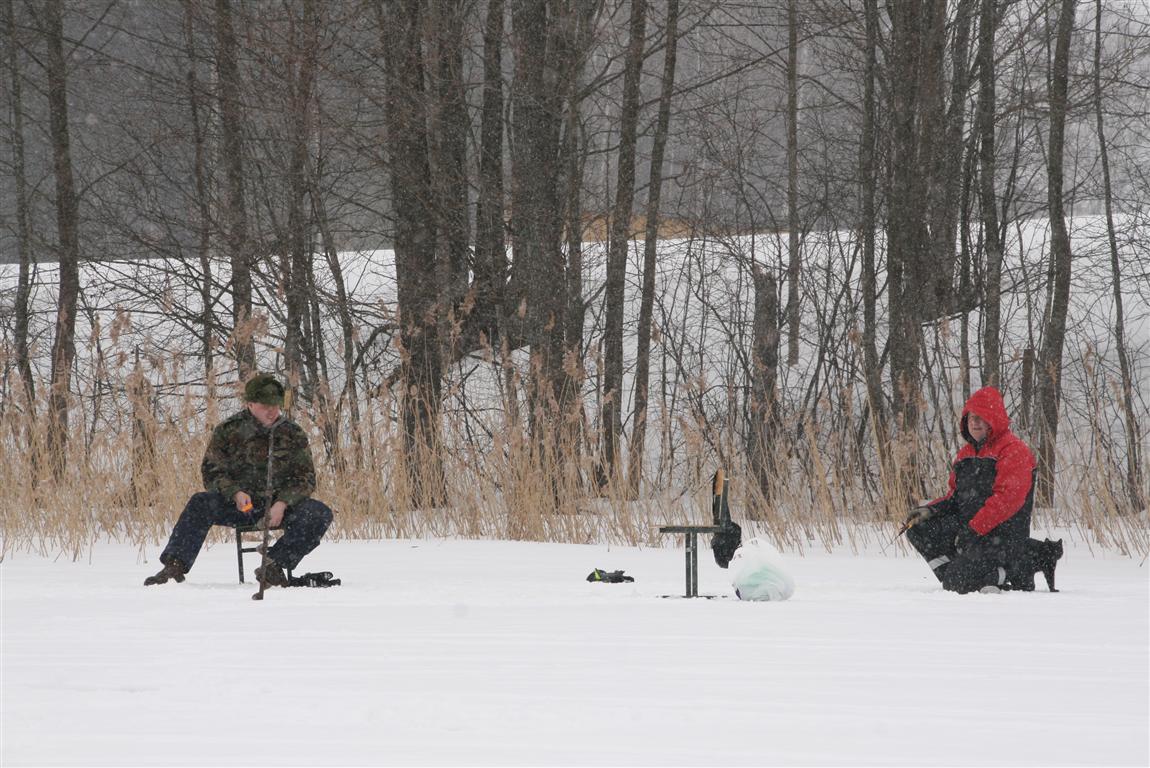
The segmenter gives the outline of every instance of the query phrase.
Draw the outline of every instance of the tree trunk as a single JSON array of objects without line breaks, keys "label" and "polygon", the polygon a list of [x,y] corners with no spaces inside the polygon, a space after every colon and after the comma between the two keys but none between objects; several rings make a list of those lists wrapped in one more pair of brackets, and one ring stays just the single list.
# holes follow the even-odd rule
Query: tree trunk
[{"label": "tree trunk", "polygon": [[629,43],[625,59],[615,202],[613,206],[608,249],[605,297],[604,366],[601,424],[603,465],[602,473],[612,485],[620,480],[617,454],[622,431],[623,325],[626,267],[631,225],[635,178],[635,155],[639,109],[639,91],[645,38],[646,0],[631,0]]},{"label": "tree trunk", "polygon": [[[309,161],[307,179],[309,193],[326,260],[331,272],[336,292],[336,309],[340,324],[344,379],[343,392],[337,400],[337,414],[343,403],[347,403],[354,450],[353,467],[361,467],[365,456],[360,421],[356,372],[355,326],[351,311],[350,301],[338,253],[315,171]],[[335,454],[338,464],[343,462],[343,452],[338,450]]]},{"label": "tree trunk", "polygon": [[388,68],[387,99],[387,121],[395,231],[394,241],[402,344],[401,401],[404,442],[404,460],[412,503],[419,507],[440,506],[446,501],[446,487],[440,447],[440,409],[442,378],[442,360],[436,313],[440,294],[435,266],[436,227],[425,206],[434,197],[430,176],[421,31],[423,27],[419,0],[379,4]]},{"label": "tree trunk", "polygon": [[569,11],[575,15],[575,36],[569,46],[564,79],[567,84],[566,109],[561,147],[565,179],[563,225],[566,246],[564,314],[562,426],[558,438],[560,456],[567,473],[568,487],[582,488],[583,479],[581,471],[587,420],[582,395],[586,372],[584,360],[584,330],[587,304],[584,298],[583,229],[583,210],[582,201],[586,160],[584,126],[582,112],[585,63],[590,54],[595,19],[602,7],[601,0],[568,4]]},{"label": "tree trunk", "polygon": [[774,494],[776,469],[779,465],[775,453],[775,444],[780,432],[778,403],[776,393],[779,337],[777,285],[772,273],[756,264],[753,268],[755,297],[753,327],[752,389],[747,454],[760,493],[765,503],[770,504]]},{"label": "tree trunk", "polygon": [[[307,173],[309,145],[312,133],[311,116],[318,38],[318,22],[314,0],[303,0],[302,40],[295,37],[296,25],[291,24],[290,54],[287,67],[287,82],[289,90],[288,116],[290,137],[288,183],[288,252],[285,272],[286,326],[284,350],[288,381],[293,388],[299,388],[304,378],[304,358],[310,356],[303,343],[307,335],[304,326],[308,319],[308,288],[311,269]],[[313,379],[309,386],[300,388],[311,395],[318,383]]]},{"label": "tree trunk", "polygon": [[11,141],[16,198],[15,202],[16,228],[15,238],[19,265],[14,307],[14,346],[16,365],[23,388],[24,405],[26,409],[28,446],[35,460],[33,427],[35,415],[36,390],[29,353],[30,296],[32,285],[32,259],[28,204],[23,115],[22,75],[20,66],[13,0],[7,0],[5,4],[9,51],[12,120]]},{"label": "tree trunk", "polygon": [[1103,182],[1103,196],[1112,274],[1112,288],[1115,306],[1114,337],[1119,360],[1126,445],[1126,484],[1132,510],[1136,512],[1145,509],[1146,501],[1143,494],[1140,439],[1133,404],[1133,378],[1125,338],[1125,316],[1123,302],[1121,268],[1113,212],[1112,190],[1108,147],[1103,116],[1101,72],[1102,62],[1102,1],[1095,0],[1095,36],[1093,77],[1095,114]]},{"label": "tree trunk", "polygon": [[787,155],[788,267],[787,275],[788,285],[787,313],[788,317],[788,350],[787,365],[792,366],[797,365],[799,360],[800,304],[799,282],[801,273],[800,232],[798,189],[798,120],[799,114],[798,57],[798,0],[787,0],[787,21],[788,35],[786,131]]},{"label": "tree trunk", "polygon": [[1021,371],[1020,394],[1020,410],[1018,422],[1020,431],[1024,433],[1030,432],[1033,421],[1036,354],[1033,347],[1027,346],[1023,351]]},{"label": "tree trunk", "polygon": [[566,254],[565,277],[565,355],[577,361],[576,370],[568,372],[568,387],[571,392],[581,391],[584,376],[583,355],[583,331],[585,323],[586,305],[583,295],[583,232],[582,185],[584,176],[585,160],[579,104],[572,102],[569,106],[563,140],[563,150],[566,180],[565,223]]},{"label": "tree trunk", "polygon": [[663,163],[668,134],[676,66],[679,0],[668,0],[665,34],[666,44],[661,94],[650,163],[641,295],[638,334],[632,435],[629,460],[628,479],[631,495],[638,497],[643,471],[643,459],[645,451],[649,388],[650,356],[658,242]]},{"label": "tree trunk", "polygon": [[979,93],[976,121],[979,135],[979,197],[986,257],[985,292],[983,303],[983,361],[982,380],[984,385],[1000,386],[1001,378],[1001,352],[999,340],[1001,332],[1001,279],[1003,256],[1003,248],[1000,237],[995,188],[995,119],[996,101],[994,40],[997,24],[998,0],[982,0],[980,14],[978,47]]},{"label": "tree trunk", "polygon": [[216,0],[217,42],[217,65],[221,126],[221,161],[224,167],[226,180],[226,199],[224,215],[225,241],[230,263],[233,313],[232,345],[239,370],[239,378],[244,381],[256,367],[252,307],[251,258],[245,198],[242,123],[239,97],[241,86],[237,61],[237,45],[232,22],[232,0]]},{"label": "tree trunk", "polygon": [[[921,57],[919,52],[923,31],[922,0],[907,0],[890,6],[892,62],[890,69],[891,115],[891,185],[888,219],[889,331],[891,356],[890,366],[896,430],[907,440],[913,440],[920,417],[921,355],[919,324],[927,309],[926,272],[928,248],[923,201],[927,199],[927,190],[921,166],[918,126]],[[915,495],[918,471],[914,462],[917,452],[913,445],[906,449],[907,462],[901,463],[903,490],[911,496]]]},{"label": "tree trunk", "polygon": [[209,191],[210,177],[204,128],[201,122],[200,109],[201,96],[197,73],[197,57],[193,21],[193,0],[184,0],[184,31],[188,57],[187,84],[194,153],[193,170],[194,175],[198,238],[197,251],[202,279],[200,285],[201,317],[201,351],[204,361],[205,380],[208,402],[213,401],[215,396],[215,375],[214,371],[215,329],[212,307],[214,300],[211,254],[211,204]]},{"label": "tree trunk", "polygon": [[877,291],[876,236],[877,222],[876,201],[878,185],[877,170],[877,108],[875,90],[877,71],[877,54],[880,20],[877,0],[865,0],[864,7],[866,33],[863,118],[859,150],[861,198],[862,275],[863,329],[862,340],[865,378],[874,440],[881,464],[885,467],[889,458],[884,399],[881,380],[882,374],[877,345]]},{"label": "tree trunk", "polygon": [[48,459],[57,480],[61,479],[67,466],[66,454],[68,438],[68,403],[72,368],[75,357],[75,327],[79,285],[78,264],[79,260],[78,199],[75,191],[70,146],[66,61],[63,42],[63,0],[49,0],[45,6],[43,34],[47,45],[46,63],[51,137],[54,168],[60,282],[51,364],[51,388],[48,407],[49,423],[47,438]]},{"label": "tree trunk", "polygon": [[942,51],[946,44],[947,3],[943,0],[936,0],[932,13],[933,48],[939,50],[932,72],[934,102],[923,107],[937,115],[932,122],[934,133],[930,141],[932,202],[930,211],[931,275],[933,287],[931,296],[937,308],[936,318],[956,311],[954,284],[957,262],[956,246],[963,164],[965,115],[969,85],[969,43],[973,0],[959,0],[956,6],[951,54],[951,78],[949,103],[944,104],[941,98],[945,79]]},{"label": "tree trunk", "polygon": [[503,126],[503,106],[502,51],[504,28],[504,0],[489,0],[485,25],[483,63],[484,80],[480,130],[480,145],[475,247],[476,326],[486,335],[488,343],[495,346],[504,313],[503,302],[507,276],[507,264],[504,227]]},{"label": "tree trunk", "polygon": [[456,360],[462,318],[458,313],[471,311],[461,305],[468,288],[469,236],[468,183],[466,164],[466,144],[469,130],[463,72],[463,40],[464,8],[461,0],[435,0],[427,6],[433,13],[434,89],[434,104],[429,121],[429,149],[436,196],[437,233],[436,256],[437,280],[440,289],[439,334],[445,360]]},{"label": "tree trunk", "polygon": [[564,324],[564,292],[555,288],[564,283],[565,267],[561,247],[561,211],[559,201],[561,185],[560,136],[564,67],[558,64],[566,52],[566,43],[554,17],[549,16],[547,0],[516,0],[513,4],[512,19],[515,50],[515,73],[512,90],[512,233],[515,267],[508,315],[513,313],[530,350],[530,375],[527,389],[530,431],[534,444],[540,450],[552,451],[555,419],[560,412],[565,376],[563,368]]},{"label": "tree trunk", "polygon": [[1069,52],[1075,12],[1076,0],[1062,0],[1055,41],[1055,51],[1050,80],[1050,130],[1048,156],[1048,207],[1051,231],[1051,260],[1053,275],[1047,324],[1044,331],[1038,371],[1039,435],[1038,477],[1036,500],[1042,507],[1053,504],[1058,421],[1060,406],[1062,358],[1068,309],[1071,269],[1071,249],[1065,221],[1063,198],[1063,170],[1064,136],[1068,95]]},{"label": "tree trunk", "polygon": [[141,367],[137,346],[133,369],[126,384],[132,411],[132,462],[129,494],[131,505],[138,509],[144,509],[156,503],[158,480],[156,471],[155,420],[153,412],[153,389]]}]

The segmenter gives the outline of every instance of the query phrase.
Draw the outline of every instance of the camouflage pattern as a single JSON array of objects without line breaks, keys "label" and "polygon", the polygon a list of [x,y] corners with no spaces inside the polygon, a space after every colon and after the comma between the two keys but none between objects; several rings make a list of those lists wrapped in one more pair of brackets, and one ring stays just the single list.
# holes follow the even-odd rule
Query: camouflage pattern
[{"label": "camouflage pattern", "polygon": [[283,385],[270,374],[257,374],[246,383],[244,398],[245,402],[280,406],[284,404],[285,389]]},{"label": "camouflage pattern", "polygon": [[[283,416],[270,428],[265,427],[245,408],[222,422],[215,429],[200,467],[205,489],[220,493],[230,501],[239,490],[248,493],[259,506],[268,505],[281,500],[291,507],[310,497],[316,486],[315,470],[306,434],[298,425]],[[273,452],[272,498],[266,500],[269,442]]]}]

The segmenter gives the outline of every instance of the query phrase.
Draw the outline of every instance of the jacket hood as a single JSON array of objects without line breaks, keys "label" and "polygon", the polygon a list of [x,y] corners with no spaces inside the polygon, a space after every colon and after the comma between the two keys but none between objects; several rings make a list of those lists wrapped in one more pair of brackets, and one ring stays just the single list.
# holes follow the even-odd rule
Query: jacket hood
[{"label": "jacket hood", "polygon": [[1009,432],[1010,422],[1000,391],[994,387],[986,386],[973,393],[964,406],[961,424],[961,432],[968,442],[973,442],[967,429],[967,416],[972,413],[976,414],[990,425],[991,431],[986,443],[992,442]]}]

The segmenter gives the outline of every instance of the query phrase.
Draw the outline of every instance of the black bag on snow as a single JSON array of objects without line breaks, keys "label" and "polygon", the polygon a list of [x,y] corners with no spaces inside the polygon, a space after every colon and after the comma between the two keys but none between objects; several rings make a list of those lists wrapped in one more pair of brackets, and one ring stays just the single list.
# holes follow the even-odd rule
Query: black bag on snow
[{"label": "black bag on snow", "polygon": [[732,559],[735,552],[741,545],[741,526],[731,521],[727,521],[723,525],[723,530],[712,535],[711,546],[716,562],[721,568],[727,568]]},{"label": "black bag on snow", "polygon": [[728,501],[729,480],[725,475],[724,470],[720,468],[713,477],[713,493],[712,512],[713,524],[723,529],[712,535],[711,546],[717,565],[722,568],[727,568],[735,552],[741,544],[741,527],[732,521]]},{"label": "black bag on snow", "polygon": [[292,587],[331,587],[341,585],[341,579],[333,578],[333,573],[324,571],[326,572],[317,572],[307,573],[301,576],[292,576],[287,586]]},{"label": "black bag on snow", "polygon": [[588,575],[586,580],[590,582],[620,583],[629,582],[634,582],[634,577],[626,576],[622,570],[608,571],[596,568]]}]

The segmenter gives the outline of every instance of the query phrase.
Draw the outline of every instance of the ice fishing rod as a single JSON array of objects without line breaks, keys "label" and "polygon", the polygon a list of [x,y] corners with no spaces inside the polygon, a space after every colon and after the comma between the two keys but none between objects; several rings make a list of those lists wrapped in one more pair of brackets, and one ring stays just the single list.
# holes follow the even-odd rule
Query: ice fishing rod
[{"label": "ice fishing rod", "polygon": [[270,535],[269,520],[274,492],[273,481],[274,435],[276,428],[287,420],[286,411],[290,407],[292,390],[286,389],[284,393],[284,404],[280,415],[269,428],[269,438],[266,476],[265,505],[262,524],[261,566],[259,570],[259,587],[257,592],[252,595],[253,600],[263,601],[267,582],[268,552],[270,545]]},{"label": "ice fishing rod", "polygon": [[[911,528],[926,519],[931,514],[930,507],[922,506],[912,508],[912,513],[901,525],[898,531],[881,550],[881,553],[885,555],[887,549],[897,541],[897,539],[907,532]],[[912,514],[918,510],[922,510],[922,514]]]}]

